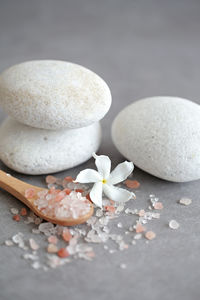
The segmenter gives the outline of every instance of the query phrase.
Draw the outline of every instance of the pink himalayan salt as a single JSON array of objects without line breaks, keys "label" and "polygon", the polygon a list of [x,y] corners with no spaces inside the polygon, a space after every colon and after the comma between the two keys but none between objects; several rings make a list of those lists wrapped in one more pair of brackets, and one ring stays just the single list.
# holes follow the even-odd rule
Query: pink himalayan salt
[{"label": "pink himalayan salt", "polygon": [[20,220],[20,215],[18,214],[14,215],[13,216],[13,220],[19,222]]},{"label": "pink himalayan salt", "polygon": [[144,211],[143,209],[139,211],[138,215],[141,217],[143,217],[145,214],[145,209]]},{"label": "pink himalayan salt", "polygon": [[32,250],[38,250],[39,248],[39,246],[34,239],[30,238],[29,240],[29,244]]},{"label": "pink himalayan salt", "polygon": [[74,179],[70,176],[68,176],[64,178],[65,181],[72,182]]},{"label": "pink himalayan salt", "polygon": [[129,188],[136,189],[140,187],[140,183],[136,180],[132,180],[128,179],[123,183]]},{"label": "pink himalayan salt", "polygon": [[68,228],[64,228],[62,234],[63,241],[64,239],[67,243],[68,242],[71,240],[72,236]]},{"label": "pink himalayan salt", "polygon": [[57,192],[57,190],[53,189],[48,190],[50,191],[46,190],[38,193],[38,199],[35,200],[34,203],[41,212],[46,216],[60,219],[71,218],[76,219],[80,217],[89,213],[90,209],[90,202],[84,197],[79,193],[73,191],[68,195],[66,195],[66,193],[62,191]]},{"label": "pink himalayan salt", "polygon": [[113,206],[105,206],[105,210],[109,212],[114,213],[115,211],[115,207]]},{"label": "pink himalayan salt", "polygon": [[69,253],[66,248],[60,248],[57,253],[58,256],[62,258],[68,257],[69,255]]},{"label": "pink himalayan salt", "polygon": [[139,223],[138,223],[135,228],[136,232],[137,233],[141,233],[145,231],[145,227],[143,226]]},{"label": "pink himalayan salt", "polygon": [[154,209],[158,210],[162,210],[163,208],[163,204],[160,202],[156,202],[154,205]]},{"label": "pink himalayan salt", "polygon": [[22,208],[20,211],[21,216],[26,216],[27,214],[27,209],[26,208]]},{"label": "pink himalayan salt", "polygon": [[151,240],[155,238],[156,236],[156,234],[152,231],[147,231],[145,235],[145,237],[149,240]]},{"label": "pink himalayan salt", "polygon": [[36,193],[35,189],[31,188],[29,188],[25,190],[25,197],[28,199],[32,199],[36,194]]},{"label": "pink himalayan salt", "polygon": [[46,183],[48,184],[52,184],[56,183],[57,179],[56,177],[49,175],[46,177]]},{"label": "pink himalayan salt", "polygon": [[48,243],[47,252],[50,253],[57,253],[58,251],[58,247],[54,244],[50,243],[49,245]]},{"label": "pink himalayan salt", "polygon": [[48,242],[52,244],[57,244],[58,240],[56,236],[52,235],[48,237]]}]

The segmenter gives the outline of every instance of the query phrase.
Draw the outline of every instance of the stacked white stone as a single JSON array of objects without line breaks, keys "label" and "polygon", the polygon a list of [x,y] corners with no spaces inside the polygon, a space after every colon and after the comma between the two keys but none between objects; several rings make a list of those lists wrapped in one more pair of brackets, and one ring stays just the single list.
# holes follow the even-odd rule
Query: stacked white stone
[{"label": "stacked white stone", "polygon": [[49,60],[41,60],[25,62],[14,66],[4,71],[0,76],[0,105],[9,116],[3,123],[0,128],[0,158],[8,167],[22,173],[29,174],[44,174],[56,172],[76,166],[84,162],[90,158],[93,152],[97,151],[100,145],[101,139],[101,127],[99,122],[109,110],[111,103],[111,94],[108,86],[103,79],[93,72],[79,65],[63,61]]}]

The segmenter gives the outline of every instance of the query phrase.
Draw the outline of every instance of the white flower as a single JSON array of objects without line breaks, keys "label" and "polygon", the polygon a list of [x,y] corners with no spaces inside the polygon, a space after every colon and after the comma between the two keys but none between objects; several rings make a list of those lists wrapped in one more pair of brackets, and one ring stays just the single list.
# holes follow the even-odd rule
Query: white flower
[{"label": "white flower", "polygon": [[93,157],[95,158],[95,162],[98,172],[92,169],[86,169],[80,172],[76,178],[75,182],[84,183],[95,183],[90,193],[90,197],[93,203],[102,208],[102,195],[103,193],[110,199],[117,202],[125,202],[135,197],[134,193],[133,193],[121,188],[115,187],[113,186],[123,181],[133,172],[134,166],[132,162],[128,162],[126,161],[120,164],[110,173],[111,169],[111,162],[108,156],[102,155],[99,156],[93,153]]}]

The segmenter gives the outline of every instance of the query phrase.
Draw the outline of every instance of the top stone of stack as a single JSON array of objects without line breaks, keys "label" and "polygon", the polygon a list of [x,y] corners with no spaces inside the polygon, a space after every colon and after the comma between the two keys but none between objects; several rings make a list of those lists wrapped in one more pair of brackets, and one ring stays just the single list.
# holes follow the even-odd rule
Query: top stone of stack
[{"label": "top stone of stack", "polygon": [[102,119],[109,109],[111,104],[111,94],[109,88],[103,79],[93,72],[88,69],[76,64],[63,61],[51,60],[39,60],[37,61],[30,61],[15,65],[4,71],[0,76],[0,104],[7,114],[16,120],[20,122],[33,127],[54,130],[64,128],[79,128],[87,126]]}]

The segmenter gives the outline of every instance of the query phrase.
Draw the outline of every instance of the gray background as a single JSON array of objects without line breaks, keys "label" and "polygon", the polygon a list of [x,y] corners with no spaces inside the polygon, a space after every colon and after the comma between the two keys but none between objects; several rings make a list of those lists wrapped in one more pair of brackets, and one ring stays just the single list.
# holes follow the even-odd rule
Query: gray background
[{"label": "gray background", "polygon": [[[110,135],[110,128],[112,121],[118,112],[129,103],[145,96],[162,95],[175,95],[184,97],[200,103],[199,79],[200,75],[200,1],[196,0],[134,1],[77,0],[69,1],[59,0],[53,1],[33,0],[35,1],[0,0],[0,71],[16,63],[27,60],[48,58],[61,59],[79,63],[95,71],[107,81],[111,89],[113,97],[112,108],[102,122],[103,130],[103,142],[99,152],[111,156],[114,166],[124,159],[113,146]],[[112,255],[104,251],[102,246],[97,247],[97,257],[92,263],[77,261],[48,273],[32,270],[28,263],[20,258],[21,252],[18,248],[0,247],[0,300],[21,299],[100,299],[200,299],[200,237],[199,182],[180,184],[165,182],[136,169],[133,177],[141,182],[141,187],[137,192],[137,201],[131,205],[143,208],[147,205],[148,194],[153,193],[159,196],[165,207],[160,220],[151,223],[148,227],[157,233],[157,238],[147,245],[143,239],[125,252],[118,252]],[[21,223],[16,225],[11,219],[9,208],[13,206],[21,207],[20,203],[5,192],[0,191],[0,243],[20,230],[26,234],[30,232],[31,226]],[[15,174],[19,178],[40,185],[44,185],[44,176],[26,176]],[[76,175],[78,171],[86,167],[95,167],[91,159],[89,162],[72,170],[60,173],[59,176]],[[191,197],[194,201],[190,207],[179,206],[176,201],[183,196]],[[170,230],[167,225],[169,220],[175,218],[180,224],[180,229],[176,231]],[[128,264],[127,270],[122,270],[118,267],[121,262]],[[130,219],[122,217],[121,219],[125,227],[130,223]],[[1,121],[5,115],[1,112]],[[6,170],[5,166],[1,165],[2,169]]]}]

